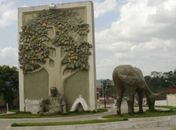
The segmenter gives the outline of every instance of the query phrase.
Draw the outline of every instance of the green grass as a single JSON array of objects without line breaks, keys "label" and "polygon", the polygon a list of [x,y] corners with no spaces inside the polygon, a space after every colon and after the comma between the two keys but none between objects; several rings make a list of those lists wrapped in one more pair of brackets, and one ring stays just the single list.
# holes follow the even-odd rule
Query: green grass
[{"label": "green grass", "polygon": [[[63,122],[51,122],[43,123],[45,122],[41,123],[16,123],[12,124],[13,127],[17,127],[34,126],[51,126],[66,125],[70,125],[85,124],[102,123],[108,122],[125,121],[129,119],[130,118],[135,118],[150,117],[167,116],[172,115],[176,115],[176,107],[173,107],[167,106],[162,108],[168,108],[168,110],[159,110],[151,111],[147,111],[143,113],[136,113],[132,116],[131,116],[127,114],[122,114],[122,116],[112,115],[104,116],[103,119],[88,120],[84,121],[79,121]],[[74,116],[74,114],[79,115],[76,113],[72,113]],[[57,115],[53,116],[56,117],[56,116]],[[86,114],[87,114],[87,113],[83,113]],[[89,113],[91,112],[87,112]],[[174,130],[176,130],[175,128]]]},{"label": "green grass", "polygon": [[163,108],[167,108],[172,110],[176,110],[176,106],[156,106],[157,108],[161,108],[159,107]]},{"label": "green grass", "polygon": [[112,122],[121,121],[125,121],[129,119],[125,118],[121,117],[122,118],[114,119],[109,119],[105,120],[99,119],[92,120],[80,121],[64,122],[54,122],[40,123],[15,123],[10,126],[14,127],[18,127],[33,126],[52,126],[67,125],[73,125],[84,124],[88,124],[101,123]]},{"label": "green grass", "polygon": [[57,113],[59,114],[32,114],[28,112],[17,112],[14,114],[12,114],[0,115],[0,118],[10,119],[23,118],[54,118],[59,117],[74,116],[83,115],[90,114],[94,114],[103,112],[107,111],[104,109],[100,109],[96,111],[95,111],[77,112],[79,113],[75,112],[71,112],[66,114]]},{"label": "green grass", "polygon": [[[122,114],[122,117],[127,118],[138,118],[151,117],[166,116],[172,115],[176,115],[176,107],[172,107],[166,106],[168,107],[162,107],[164,108],[168,108],[168,110],[161,110],[149,111],[147,110],[146,112],[142,113],[136,113],[132,116],[131,116],[127,114]],[[107,116],[102,117],[104,118],[116,119],[119,117],[116,115],[109,115]]]}]

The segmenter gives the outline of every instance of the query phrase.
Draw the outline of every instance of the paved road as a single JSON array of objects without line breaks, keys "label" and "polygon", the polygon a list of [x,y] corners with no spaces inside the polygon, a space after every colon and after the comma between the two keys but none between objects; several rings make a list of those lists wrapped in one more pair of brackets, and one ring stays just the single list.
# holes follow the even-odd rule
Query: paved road
[{"label": "paved road", "polygon": [[[74,121],[90,120],[99,118],[103,116],[111,114],[115,114],[116,113],[115,106],[113,108],[112,106],[109,110],[109,112],[100,113],[96,114],[86,115],[74,116],[70,117],[66,117],[50,118],[35,118],[29,119],[31,118],[25,119],[0,119],[0,130],[4,130],[7,127],[14,123],[20,123],[35,122],[59,122]],[[127,111],[126,103],[123,103],[122,106],[122,113],[126,113]]]},{"label": "paved road", "polygon": [[14,123],[20,123],[35,122],[59,122],[74,121],[78,121],[97,119],[101,117],[106,115],[113,114],[112,112],[103,112],[105,113],[100,113],[88,115],[82,115],[78,116],[66,117],[50,118],[36,118],[28,119],[30,118],[26,119],[0,119],[0,130],[5,130],[6,127],[9,126]]},{"label": "paved road", "polygon": [[[49,118],[35,118],[29,119],[31,118],[25,119],[0,119],[0,130],[5,130],[6,127],[11,126],[11,124],[16,123],[20,123],[35,122],[60,122],[73,121],[77,121],[90,120],[97,119],[103,116],[111,114],[115,114],[116,112],[115,113],[115,108],[113,107],[111,108],[110,108],[108,112],[94,114],[88,115],[82,115],[69,117],[65,117]],[[124,113],[127,112],[126,105],[124,105],[126,104],[122,105],[122,109]]]}]

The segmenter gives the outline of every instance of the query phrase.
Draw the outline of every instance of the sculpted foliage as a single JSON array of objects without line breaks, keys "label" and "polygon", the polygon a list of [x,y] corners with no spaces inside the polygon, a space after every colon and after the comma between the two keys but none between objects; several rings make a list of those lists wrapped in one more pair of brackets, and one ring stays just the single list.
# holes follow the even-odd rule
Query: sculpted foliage
[{"label": "sculpted foliage", "polygon": [[53,60],[59,48],[60,57],[61,61],[61,65],[65,66],[65,70],[77,70],[75,69],[84,70],[88,70],[89,68],[88,59],[90,54],[90,48],[92,48],[91,44],[87,43],[87,36],[89,32],[89,25],[83,21],[80,17],[78,13],[72,10],[58,9],[52,9],[48,10],[39,11],[35,17],[22,26],[19,40],[21,44],[19,46],[19,56],[20,68],[25,72],[32,72],[45,67],[45,64],[51,60]]}]

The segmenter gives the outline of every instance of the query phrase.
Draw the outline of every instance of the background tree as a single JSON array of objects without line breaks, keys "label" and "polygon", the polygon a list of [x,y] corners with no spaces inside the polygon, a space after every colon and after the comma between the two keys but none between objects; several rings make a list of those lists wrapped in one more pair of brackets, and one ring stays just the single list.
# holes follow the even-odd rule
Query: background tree
[{"label": "background tree", "polygon": [[87,43],[87,37],[89,30],[89,25],[84,22],[80,17],[78,13],[72,10],[68,10],[62,9],[63,10],[55,9],[48,10],[44,10],[38,13],[35,18],[30,20],[29,22],[24,24],[21,29],[20,37],[19,56],[20,67],[24,73],[32,73],[44,69],[48,72],[49,76],[49,87],[53,87],[53,86],[57,87],[60,93],[64,94],[64,85],[66,80],[70,77],[76,73],[80,71],[87,71],[89,68],[88,60],[90,53],[91,44]]},{"label": "background tree", "polygon": [[4,65],[2,66],[0,66],[0,96],[1,94],[4,100],[6,104],[7,103],[8,103],[10,108],[17,107],[18,105],[18,96],[19,98],[18,93],[18,71],[16,67],[11,67]]},{"label": "background tree", "polygon": [[[170,88],[176,87],[176,75],[175,71],[170,71],[168,72],[164,72],[160,75],[162,76],[155,76],[155,77],[151,75],[145,76],[145,79],[147,83],[152,90],[152,91],[157,92],[162,90],[164,91]],[[166,95],[163,95],[163,97],[166,97]]]}]

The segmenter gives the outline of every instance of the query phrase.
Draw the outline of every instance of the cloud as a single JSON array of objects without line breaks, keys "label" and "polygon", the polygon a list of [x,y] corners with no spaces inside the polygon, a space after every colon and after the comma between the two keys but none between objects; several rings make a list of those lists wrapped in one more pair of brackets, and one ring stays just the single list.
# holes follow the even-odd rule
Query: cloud
[{"label": "cloud", "polygon": [[96,1],[94,2],[95,10],[95,18],[97,18],[105,14],[110,11],[112,11],[116,9],[117,9],[117,0],[104,0],[103,2],[100,0],[98,2]]},{"label": "cloud", "polygon": [[17,20],[17,8],[16,10],[14,1],[2,0],[0,0],[0,28],[6,27],[7,26]]},{"label": "cloud", "polygon": [[96,43],[97,51],[103,53],[103,52],[108,55],[107,59],[101,58],[97,58],[97,68],[98,78],[107,77],[111,78],[111,75],[114,67],[120,64],[131,64],[142,68],[145,74],[149,74],[152,70],[161,71],[167,71],[175,69],[176,60],[173,55],[176,55],[176,36],[175,38],[176,30],[176,1],[170,0],[155,0],[157,1],[149,0],[128,0],[120,9],[120,20],[119,18],[111,24],[111,27],[99,32],[96,32]]},{"label": "cloud", "polygon": [[18,52],[17,48],[10,47],[6,47],[4,48],[0,48],[0,64],[2,65],[7,64],[5,65],[10,65],[15,66],[13,65],[17,66],[18,53],[16,52]]}]

